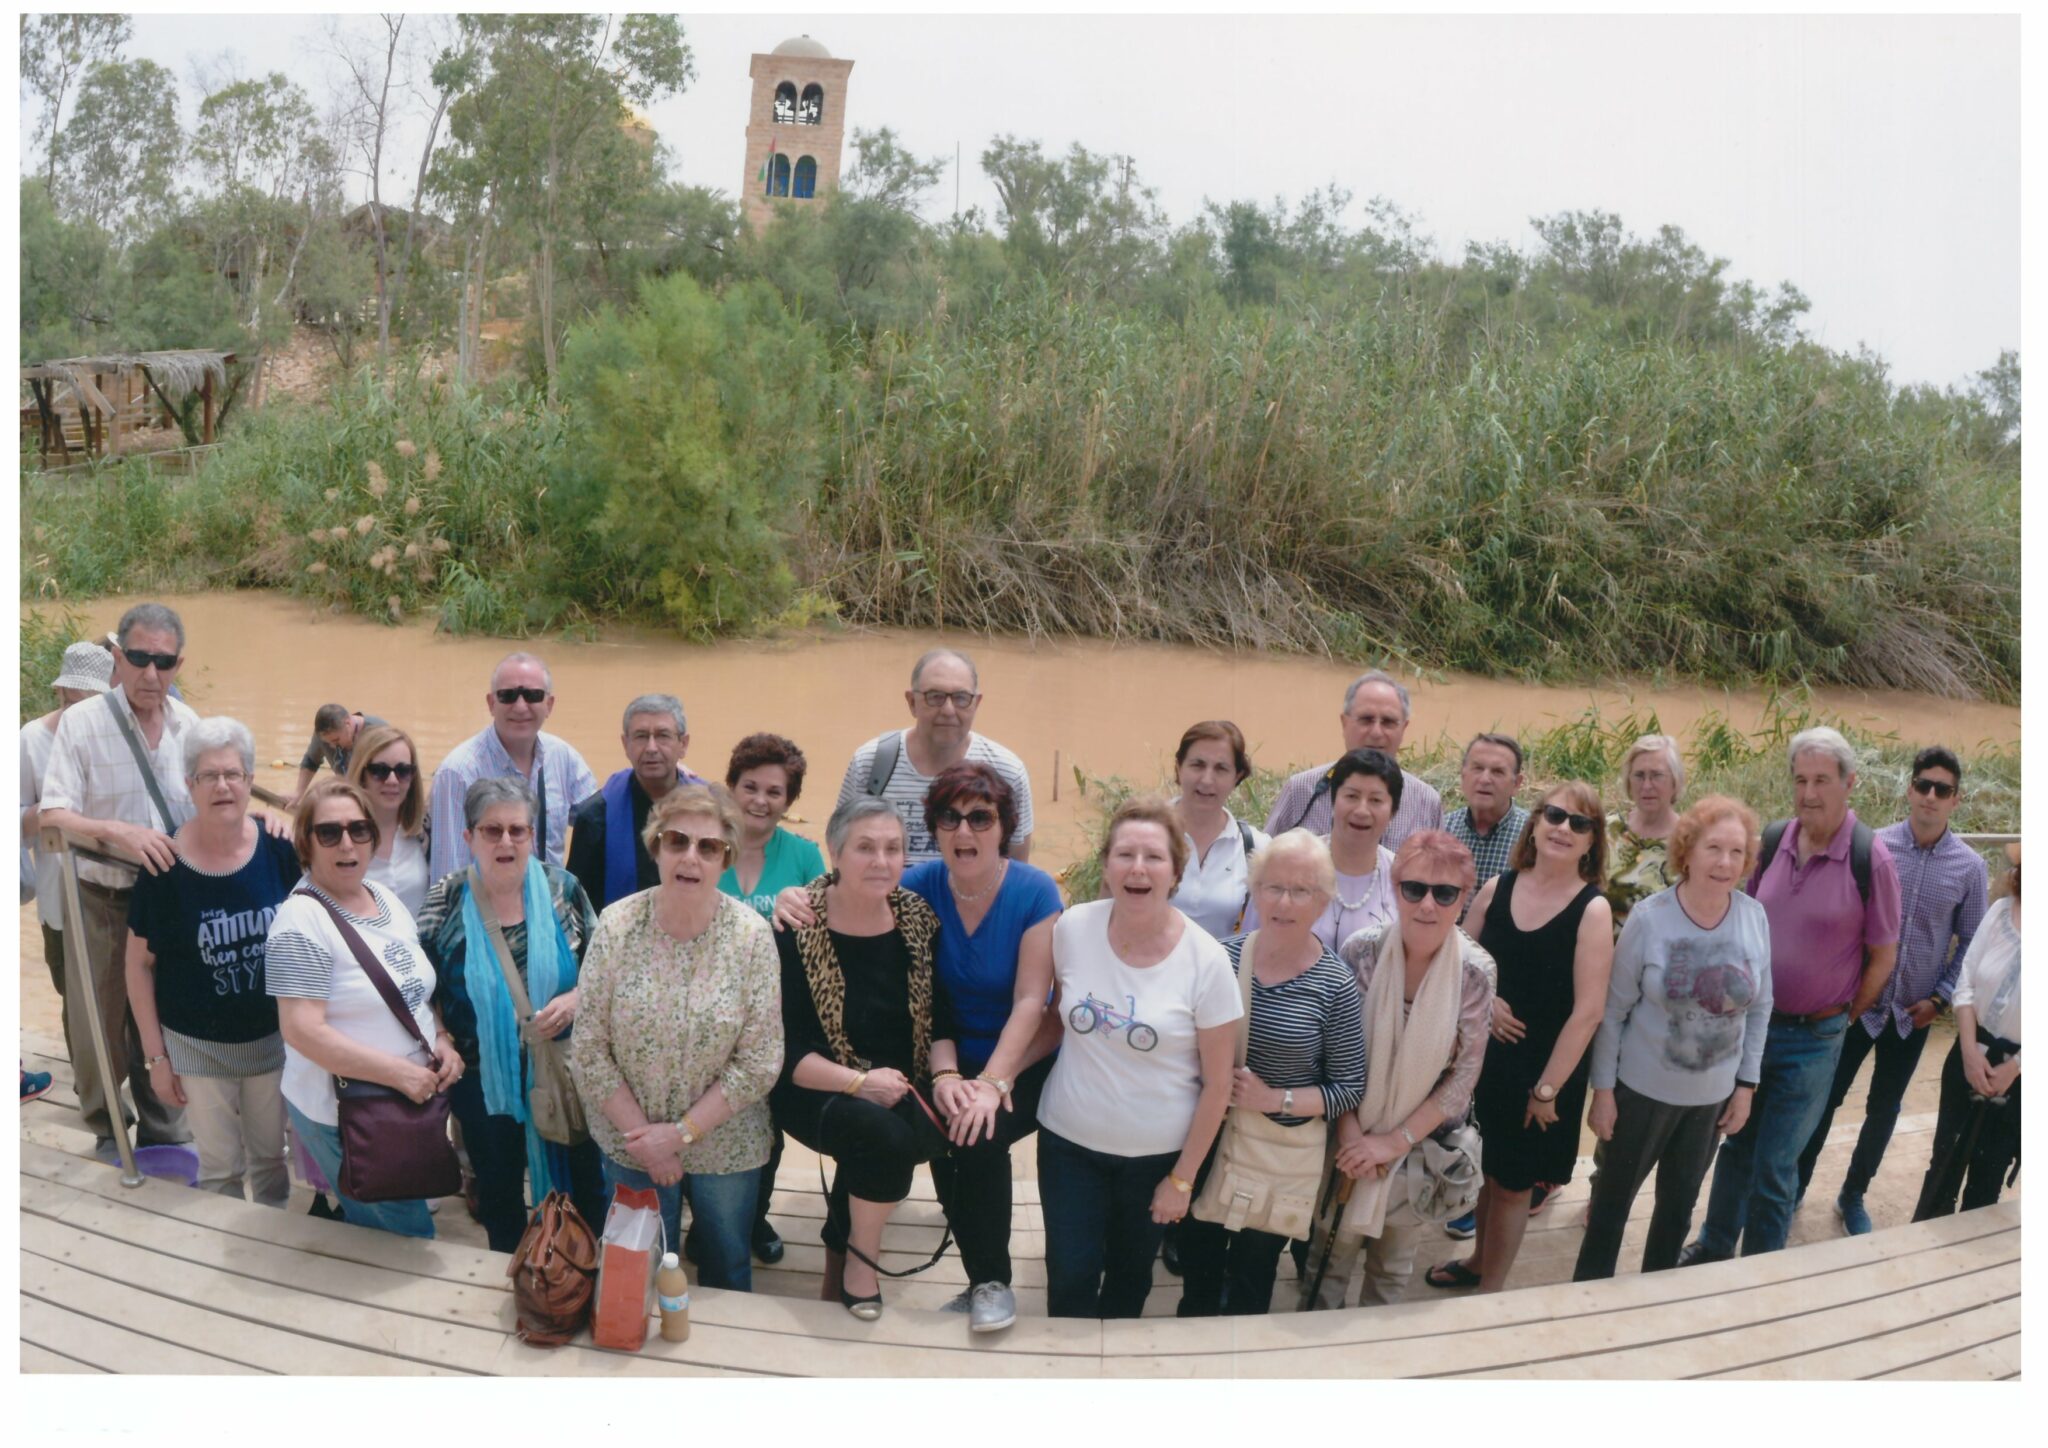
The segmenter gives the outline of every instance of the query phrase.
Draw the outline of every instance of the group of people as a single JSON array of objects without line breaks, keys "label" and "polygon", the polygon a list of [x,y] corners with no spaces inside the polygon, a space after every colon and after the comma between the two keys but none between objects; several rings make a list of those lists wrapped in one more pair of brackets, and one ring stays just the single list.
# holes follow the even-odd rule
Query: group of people
[{"label": "group of people", "polygon": [[[1022,761],[973,729],[982,691],[971,659],[939,648],[916,661],[905,698],[912,721],[855,751],[819,847],[784,827],[808,774],[800,746],[772,732],[742,738],[716,784],[690,772],[684,706],[666,693],[633,698],[621,716],[623,767],[601,783],[574,747],[546,731],[554,685],[542,659],[515,652],[492,671],[486,726],[427,774],[407,731],[339,703],[321,709],[288,815],[251,810],[255,742],[237,720],[200,717],[171,694],[187,641],[173,610],[143,603],[122,617],[113,654],[86,643],[67,651],[58,711],[23,728],[24,827],[63,825],[107,850],[78,862],[83,949],[68,949],[44,868],[37,895],[85,1120],[110,1156],[128,1081],[139,1144],[192,1141],[203,1188],[283,1206],[291,1157],[333,1215],[405,1235],[433,1235],[433,1204],[345,1196],[336,1080],[376,1081],[422,1103],[446,1092],[490,1246],[510,1251],[543,1193],[562,1189],[595,1224],[613,1183],[652,1189],[705,1285],[742,1291],[784,1252],[767,1211],[785,1136],[828,1159],[825,1294],[865,1321],[884,1311],[883,1229],[926,1165],[970,1284],[951,1304],[980,1332],[1014,1323],[1011,1148],[1034,1132],[1052,1316],[1137,1316],[1164,1245],[1186,1316],[1269,1311],[1283,1251],[1296,1251],[1304,1308],[1401,1299],[1432,1223],[1473,1239],[1470,1255],[1427,1268],[1430,1287],[1501,1289],[1539,1197],[1571,1179],[1584,1119],[1600,1143],[1578,1278],[1612,1275],[1633,1198],[1657,1176],[1645,1271],[1776,1249],[1863,1058],[1875,1057],[1865,1122],[1835,1206],[1852,1234],[1933,1019],[1958,1018],[1919,1216],[1993,1201],[2019,1153],[2019,853],[1993,906],[1982,859],[1949,830],[1963,770],[1942,747],[1916,757],[1902,821],[1873,831],[1848,806],[1858,759],[1835,730],[1804,730],[1787,748],[1793,817],[1768,826],[1735,798],[1684,799],[1683,758],[1667,735],[1638,739],[1621,767],[1627,807],[1609,816],[1592,781],[1547,783],[1525,808],[1522,746],[1510,733],[1482,733],[1464,749],[1457,810],[1398,762],[1412,703],[1397,680],[1372,670],[1345,692],[1340,757],[1289,778],[1261,830],[1225,803],[1253,769],[1241,730],[1219,719],[1188,728],[1175,755],[1177,793],[1124,802],[1103,832],[1101,898],[1067,904],[1056,879],[1031,864],[1032,792]],[[576,1145],[542,1136],[531,1102],[538,1042],[559,1042],[588,1127]],[[71,1009],[90,968],[114,1079],[103,1081]],[[1301,1166],[1260,1183],[1254,1159]],[[1706,1220],[1686,1242],[1710,1167]]]}]

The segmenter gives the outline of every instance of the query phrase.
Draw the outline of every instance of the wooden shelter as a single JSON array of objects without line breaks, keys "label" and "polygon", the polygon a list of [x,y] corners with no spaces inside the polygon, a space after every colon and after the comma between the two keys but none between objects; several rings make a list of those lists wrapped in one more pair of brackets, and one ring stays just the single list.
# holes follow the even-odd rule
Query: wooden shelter
[{"label": "wooden shelter", "polygon": [[[30,400],[21,408],[24,437],[33,429],[43,465],[63,465],[127,453],[160,451],[213,443],[245,375],[232,351],[175,350],[61,359],[23,366],[21,376]],[[175,442],[146,436],[161,429],[174,429]],[[198,398],[197,417],[189,416],[194,395]]]}]

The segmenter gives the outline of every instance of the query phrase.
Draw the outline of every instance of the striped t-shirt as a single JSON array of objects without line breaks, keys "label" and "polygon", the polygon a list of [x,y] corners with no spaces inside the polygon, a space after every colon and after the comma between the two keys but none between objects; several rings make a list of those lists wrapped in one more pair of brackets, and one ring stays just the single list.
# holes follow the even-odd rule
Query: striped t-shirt
[{"label": "striped t-shirt", "polygon": [[[908,865],[940,858],[934,839],[924,820],[924,799],[934,777],[919,773],[909,757],[907,730],[891,731],[899,740],[899,755],[882,797],[894,808],[906,827]],[[1029,776],[1021,759],[1010,749],[971,731],[964,762],[989,765],[1009,786],[1014,796],[1017,819],[1013,842],[1027,840],[1034,830]],[[859,747],[849,764],[836,802],[841,805],[866,792],[878,747],[890,734],[883,734]]]},{"label": "striped t-shirt", "polygon": [[[1282,1089],[1320,1089],[1327,1119],[1355,1109],[1365,1090],[1366,1059],[1361,993],[1353,970],[1325,945],[1318,960],[1300,976],[1272,987],[1254,977],[1247,1067],[1266,1085]],[[1234,970],[1239,967],[1245,935],[1235,935],[1221,942]],[[1267,1113],[1278,1125],[1298,1125],[1309,1117]]]}]

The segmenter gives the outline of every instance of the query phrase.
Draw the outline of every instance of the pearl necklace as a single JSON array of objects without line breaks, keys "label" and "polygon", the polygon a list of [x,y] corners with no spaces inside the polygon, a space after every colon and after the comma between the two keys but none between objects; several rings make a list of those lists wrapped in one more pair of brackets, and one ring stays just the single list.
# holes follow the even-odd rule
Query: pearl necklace
[{"label": "pearl necklace", "polygon": [[[1365,893],[1355,901],[1345,899],[1340,892],[1333,892],[1337,904],[1340,908],[1340,913],[1354,913],[1364,908],[1373,895],[1372,885],[1368,885]],[[1366,877],[1369,880],[1375,879],[1379,873],[1377,868]]]},{"label": "pearl necklace", "polygon": [[1007,873],[1008,860],[1004,859],[991,885],[978,892],[971,893],[961,890],[949,869],[948,874],[948,884],[956,898],[961,901],[971,903],[979,901],[995,890],[999,889]]}]

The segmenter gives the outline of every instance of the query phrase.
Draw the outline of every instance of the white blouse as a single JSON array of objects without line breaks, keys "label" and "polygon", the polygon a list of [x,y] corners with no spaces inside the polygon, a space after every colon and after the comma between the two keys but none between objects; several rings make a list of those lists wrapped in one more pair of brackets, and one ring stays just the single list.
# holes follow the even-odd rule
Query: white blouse
[{"label": "white blouse", "polygon": [[2010,897],[1995,902],[1985,915],[1962,964],[1951,1007],[1973,1006],[1979,1026],[2004,1039],[2018,1044],[2021,1040],[2021,931],[2012,923]]},{"label": "white blouse", "polygon": [[399,834],[394,838],[389,856],[373,856],[365,873],[367,879],[388,888],[415,918],[420,914],[431,884],[425,836]]},{"label": "white blouse", "polygon": [[[1176,908],[1218,940],[1235,933],[1249,899],[1248,862],[1239,823],[1226,808],[1224,828],[1203,856],[1192,836],[1185,836],[1189,856],[1172,901]],[[1250,833],[1254,852],[1264,848],[1269,841],[1267,834],[1252,826]]]}]

